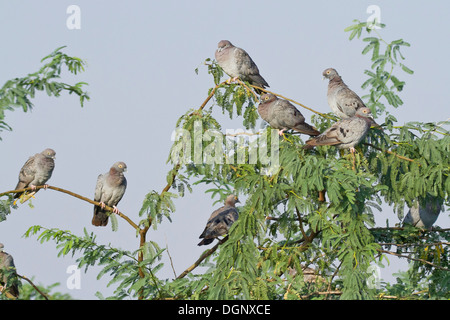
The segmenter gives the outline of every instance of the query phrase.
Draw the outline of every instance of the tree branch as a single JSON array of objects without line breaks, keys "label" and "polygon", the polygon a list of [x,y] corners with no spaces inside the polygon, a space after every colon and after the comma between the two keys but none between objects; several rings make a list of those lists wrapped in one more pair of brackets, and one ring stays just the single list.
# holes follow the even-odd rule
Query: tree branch
[{"label": "tree branch", "polygon": [[298,105],[314,113],[326,118],[335,120],[334,119],[334,118],[329,116],[329,115],[319,112],[300,103],[292,99],[288,98],[284,96],[262,88],[254,85],[251,85],[251,87],[261,90],[265,92],[270,93],[289,101]]},{"label": "tree branch", "polygon": [[[72,196],[92,204],[98,206],[100,206],[100,202],[97,202],[85,197],[70,191],[60,188],[52,186],[47,186],[46,188],[43,186],[37,186],[34,190],[45,189],[50,189],[64,193]],[[128,222],[134,229],[138,230],[139,226],[134,223],[130,218],[121,212],[120,212],[116,214]],[[0,197],[6,195],[6,194],[24,192],[33,190],[32,188],[25,188],[23,189],[13,190],[0,193]],[[105,209],[112,212],[115,209],[109,206],[105,206]]]},{"label": "tree branch", "polygon": [[220,240],[219,241],[216,245],[201,255],[199,259],[192,265],[188,268],[175,279],[180,279],[184,277],[193,270],[204,260],[209,256],[215,252],[221,244],[228,240],[228,234],[227,236]]},{"label": "tree branch", "polygon": [[392,151],[388,150],[384,150],[369,143],[363,143],[363,144],[371,147],[380,151],[385,152],[389,154],[393,155],[398,158],[404,160],[411,162],[415,162],[415,160],[399,155],[396,153]]},{"label": "tree branch", "polygon": [[26,277],[21,275],[17,274],[18,277],[26,281],[40,294],[46,299],[44,300],[49,300],[48,296],[43,292],[35,285],[34,284],[33,282]]},{"label": "tree branch", "polygon": [[423,259],[415,258],[408,256],[403,255],[393,252],[385,250],[377,249],[378,252],[384,253],[392,255],[399,257],[408,259],[409,260],[418,261],[423,263],[428,264],[434,267],[434,268],[446,271],[450,271],[450,269],[443,267],[439,266],[428,261]]}]

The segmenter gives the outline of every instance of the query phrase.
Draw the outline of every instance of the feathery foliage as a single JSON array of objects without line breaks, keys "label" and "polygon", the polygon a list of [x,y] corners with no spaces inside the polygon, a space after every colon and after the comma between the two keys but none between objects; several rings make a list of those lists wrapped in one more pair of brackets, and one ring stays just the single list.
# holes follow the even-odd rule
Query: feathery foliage
[{"label": "feathery foliage", "polygon": [[13,111],[20,108],[25,112],[29,112],[33,107],[32,99],[35,97],[36,91],[44,91],[50,96],[59,97],[64,90],[71,94],[73,93],[79,96],[81,106],[84,105],[85,100],[89,100],[89,96],[87,92],[83,90],[83,86],[88,84],[84,82],[79,82],[72,85],[57,81],[61,76],[64,66],[72,74],[76,75],[84,70],[85,62],[79,58],[69,56],[61,51],[66,46],[62,46],[54,50],[55,51],[40,60],[44,64],[39,70],[24,77],[12,79],[6,82],[0,90],[0,132],[4,130],[12,131],[12,129],[5,121],[5,110]]},{"label": "feathery foliage", "polygon": [[[140,237],[139,249],[131,252],[96,243],[94,234],[74,235],[70,232],[33,226],[27,231],[26,237],[37,235],[39,241],[55,241],[60,255],[79,253],[78,266],[101,265],[100,277],[108,273],[118,286],[112,298],[171,299],[430,299],[449,298],[449,231],[435,227],[431,231],[409,226],[375,227],[374,216],[384,200],[402,217],[404,205],[411,206],[416,199],[422,202],[435,198],[442,204],[449,205],[449,132],[442,127],[448,122],[422,123],[418,121],[400,126],[388,110],[403,106],[400,95],[406,82],[401,79],[402,75],[414,73],[404,63],[405,57],[401,50],[410,45],[402,39],[387,43],[378,32],[367,28],[367,23],[357,22],[345,30],[350,32],[350,40],[360,38],[365,32],[363,55],[370,56],[370,69],[363,71],[368,78],[361,86],[368,93],[362,97],[378,118],[385,117],[382,129],[374,128],[358,147],[355,156],[327,145],[304,151],[302,135],[287,134],[284,139],[272,134],[270,127],[257,131],[255,125],[258,118],[257,97],[250,84],[240,81],[234,83],[220,82],[224,74],[214,60],[204,61],[215,85],[207,93],[208,97],[198,109],[191,109],[179,118],[175,129],[176,137],[167,161],[174,166],[167,174],[167,185],[162,192],[152,190],[146,196],[139,214],[142,219],[136,232]],[[199,260],[174,279],[159,279],[156,273],[164,267],[159,260],[164,252],[157,244],[144,238],[150,226],[154,228],[165,218],[171,220],[176,212],[173,199],[193,190],[197,184],[210,185],[208,192],[221,203],[230,192],[240,195],[242,206],[238,207],[240,217],[232,226],[228,235],[203,253]],[[396,284],[373,285],[373,265],[381,266],[390,254],[409,260],[411,269],[398,275]],[[215,115],[215,110],[225,114],[244,126],[250,134],[225,134]],[[321,133],[334,122],[334,115],[317,113],[310,120]],[[208,267],[204,273],[192,272],[199,266]]]}]

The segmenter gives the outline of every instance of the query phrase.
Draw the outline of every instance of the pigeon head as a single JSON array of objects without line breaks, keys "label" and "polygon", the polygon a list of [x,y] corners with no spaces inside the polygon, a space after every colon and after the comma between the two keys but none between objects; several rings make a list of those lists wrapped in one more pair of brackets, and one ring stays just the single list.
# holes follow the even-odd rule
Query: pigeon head
[{"label": "pigeon head", "polygon": [[240,202],[237,196],[234,195],[232,194],[230,195],[226,198],[225,203],[227,205],[235,206],[236,203],[240,203]]},{"label": "pigeon head", "polygon": [[122,173],[127,171],[127,165],[123,162],[116,162],[112,167],[111,169],[115,169],[115,171]]},{"label": "pigeon head", "polygon": [[329,69],[324,70],[322,74],[324,78],[326,78],[330,80],[333,80],[335,77],[339,77],[339,75],[336,70],[332,68],[327,68]]},{"label": "pigeon head", "polygon": [[260,96],[260,103],[269,103],[276,100],[277,98],[274,94],[268,93],[266,93]]},{"label": "pigeon head", "polygon": [[218,43],[218,47],[217,51],[219,51],[219,52],[225,49],[226,48],[231,47],[233,46],[231,42],[227,40],[222,40]]},{"label": "pigeon head", "polygon": [[45,150],[41,152],[41,154],[48,158],[55,159],[56,153],[53,149],[48,148],[46,149]]},{"label": "pigeon head", "polygon": [[372,118],[372,114],[370,109],[366,107],[361,107],[363,108],[360,108],[356,111],[355,116],[362,117]]},{"label": "pigeon head", "polygon": [[361,108],[360,108],[356,111],[355,116],[365,119],[371,127],[374,127],[381,128],[380,125],[377,124],[373,118],[371,110],[367,107],[363,107]]}]

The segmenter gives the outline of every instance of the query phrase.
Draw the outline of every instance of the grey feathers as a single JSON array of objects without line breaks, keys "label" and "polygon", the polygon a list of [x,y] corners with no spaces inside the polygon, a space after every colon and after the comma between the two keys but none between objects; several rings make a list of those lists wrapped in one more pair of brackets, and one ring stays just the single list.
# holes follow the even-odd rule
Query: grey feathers
[{"label": "grey feathers", "polygon": [[286,130],[292,130],[312,136],[316,136],[321,133],[305,122],[305,118],[298,109],[287,100],[281,99],[270,93],[265,94],[261,95],[258,107],[258,112],[263,120],[269,123],[272,128],[278,129],[280,135]]},{"label": "grey feathers", "polygon": [[370,109],[365,107],[366,108],[360,108],[353,117],[341,120],[335,123],[323,133],[318,136],[306,141],[306,145],[304,148],[308,149],[314,146],[325,145],[333,145],[340,149],[346,148],[350,148],[353,153],[354,149],[354,146],[358,144],[367,134],[373,121]]},{"label": "grey feathers", "polygon": [[199,238],[203,239],[198,245],[198,246],[210,244],[216,238],[223,235],[227,234],[231,226],[238,218],[238,212],[235,207],[235,203],[239,202],[238,198],[234,195],[229,195],[226,199],[224,206],[214,211],[211,215],[204,230]]},{"label": "grey feathers", "polygon": [[[19,290],[17,284],[15,283],[16,277],[14,276],[15,272],[15,267],[13,257],[9,254],[3,251],[4,245],[0,242],[0,286],[6,287],[9,293],[13,296],[17,298],[19,295]],[[13,272],[13,275],[10,273]]]},{"label": "grey feathers", "polygon": [[335,69],[329,68],[323,71],[323,76],[329,80],[327,95],[328,104],[333,112],[339,117],[343,119],[348,118],[354,116],[357,110],[366,106],[357,94],[348,88],[348,87],[343,81]]},{"label": "grey feathers", "polygon": [[263,88],[269,87],[268,83],[264,79],[260,74],[258,68],[252,59],[246,51],[233,45],[229,40],[223,40],[218,43],[218,48],[215,53],[215,59],[224,72],[232,78],[239,78],[244,81],[247,81],[251,84]]},{"label": "grey feathers", "polygon": [[412,225],[416,227],[430,229],[437,219],[442,209],[441,204],[436,199],[425,202],[425,204],[421,204],[417,201],[410,209],[405,217],[403,221],[404,224],[408,224]]},{"label": "grey feathers", "polygon": [[[52,174],[55,164],[54,160],[56,154],[53,149],[45,149],[45,150],[30,157],[25,163],[21,169],[19,175],[19,180],[16,186],[15,190],[23,189],[29,187],[33,188],[37,186],[45,185],[50,178]],[[14,198],[19,198],[23,193],[17,193]],[[33,196],[37,191],[32,192]]]},{"label": "grey feathers", "polygon": [[118,213],[119,211],[116,207],[119,202],[122,198],[125,192],[127,184],[127,181],[124,175],[128,166],[123,162],[116,162],[107,173],[101,174],[98,177],[95,192],[94,201],[100,202],[102,206],[95,206],[92,222],[93,226],[107,226],[109,213],[104,207],[106,205],[114,208],[113,212]]}]

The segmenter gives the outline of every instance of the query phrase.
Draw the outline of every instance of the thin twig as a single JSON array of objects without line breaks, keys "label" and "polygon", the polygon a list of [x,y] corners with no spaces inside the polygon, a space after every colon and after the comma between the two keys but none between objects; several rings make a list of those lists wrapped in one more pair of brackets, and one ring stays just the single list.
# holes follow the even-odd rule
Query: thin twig
[{"label": "thin twig", "polygon": [[411,260],[418,261],[423,263],[428,264],[434,267],[434,268],[446,271],[450,271],[450,269],[436,265],[426,260],[403,255],[393,252],[385,250],[378,249],[376,250],[382,253],[385,253],[399,257],[404,258]]},{"label": "thin twig", "polygon": [[47,300],[49,300],[48,296],[37,287],[31,280],[24,276],[17,274],[18,277],[26,281],[40,294]]},{"label": "thin twig", "polygon": [[[86,197],[80,195],[76,193],[58,187],[50,186],[36,186],[34,190],[36,190],[43,189],[50,189],[64,193],[72,196],[92,204],[97,206],[101,206],[100,202],[94,201]],[[139,229],[138,225],[137,225],[127,216],[121,212],[119,212],[116,214],[125,220],[135,229]],[[26,188],[22,189],[6,191],[7,192],[0,193],[0,197],[7,194],[14,193],[18,193],[33,190],[31,187],[30,188]],[[109,206],[105,205],[105,209],[112,212],[115,209]]]},{"label": "thin twig", "polygon": [[173,262],[172,258],[170,254],[167,242],[167,239],[166,242],[166,249],[170,262],[173,272],[175,277],[177,277]]},{"label": "thin twig", "polygon": [[280,94],[275,93],[271,91],[267,90],[257,86],[251,85],[254,88],[261,90],[265,92],[270,93],[289,101],[294,103],[314,113],[326,118],[334,120],[334,118],[326,114],[319,112],[300,103],[292,99],[286,97]]},{"label": "thin twig", "polygon": [[363,144],[371,147],[380,151],[383,151],[389,154],[391,154],[397,157],[397,158],[411,162],[415,162],[415,160],[399,155],[396,153],[392,151],[388,150],[384,150],[369,143],[363,143]]},{"label": "thin twig", "polygon": [[295,207],[297,215],[299,224],[299,227],[304,239],[308,240],[309,239],[304,229],[303,225],[303,221],[300,213],[297,207],[296,209]]},{"label": "thin twig", "polygon": [[194,264],[187,268],[184,272],[179,275],[176,279],[180,279],[184,277],[189,273],[195,269],[199,264],[209,256],[215,252],[221,244],[228,240],[228,234],[226,237],[222,239],[213,247],[201,255],[199,259],[198,260],[194,262]]},{"label": "thin twig", "polygon": [[252,93],[256,101],[258,101],[259,100],[257,95],[254,92],[254,91],[249,88],[244,82],[239,79],[237,79],[238,83],[245,87],[248,91]]}]

